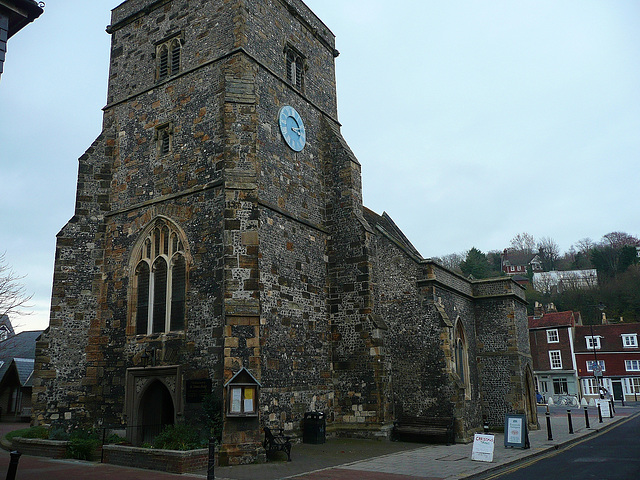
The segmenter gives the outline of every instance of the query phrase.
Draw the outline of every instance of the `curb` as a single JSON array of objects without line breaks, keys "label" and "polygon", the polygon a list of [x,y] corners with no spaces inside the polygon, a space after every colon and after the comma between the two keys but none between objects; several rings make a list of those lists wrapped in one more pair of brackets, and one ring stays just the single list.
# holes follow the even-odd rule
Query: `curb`
[{"label": "curb", "polygon": [[578,437],[573,438],[538,451],[517,459],[511,460],[506,462],[489,468],[480,472],[474,473],[460,478],[466,480],[481,479],[524,462],[551,454],[552,453],[567,449],[575,445],[583,442],[595,436],[606,433],[610,430],[639,416],[640,412],[615,420],[604,426],[599,428],[590,428],[588,432]]}]

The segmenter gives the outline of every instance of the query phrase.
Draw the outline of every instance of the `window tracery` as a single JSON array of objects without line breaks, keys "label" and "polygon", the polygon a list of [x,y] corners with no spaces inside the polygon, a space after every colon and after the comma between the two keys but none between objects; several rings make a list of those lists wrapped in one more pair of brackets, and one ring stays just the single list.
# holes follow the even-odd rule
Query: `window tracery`
[{"label": "window tracery", "polygon": [[152,229],[148,232],[135,253],[134,282],[135,287],[133,291],[135,311],[131,318],[135,320],[135,333],[140,335],[185,330],[185,307],[187,280],[187,262],[182,238],[177,228],[163,219],[158,219]]}]

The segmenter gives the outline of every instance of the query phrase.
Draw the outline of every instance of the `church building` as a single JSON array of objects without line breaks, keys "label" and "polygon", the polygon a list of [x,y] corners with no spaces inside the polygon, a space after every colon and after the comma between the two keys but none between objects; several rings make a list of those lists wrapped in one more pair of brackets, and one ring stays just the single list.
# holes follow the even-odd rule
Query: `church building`
[{"label": "church building", "polygon": [[79,160],[75,213],[57,236],[50,324],[37,345],[33,399],[34,423],[67,426],[122,425],[134,443],[145,441],[139,427],[151,424],[195,424],[201,416],[203,396],[212,393],[224,410],[220,463],[247,463],[263,457],[264,426],[300,435],[305,412],[323,412],[329,436],[388,437],[398,415],[454,417],[457,441],[467,441],[484,423],[502,429],[506,413],[526,414],[531,426],[537,423],[524,289],[508,277],[478,281],[464,278],[423,257],[386,213],[378,214],[362,206],[361,165],[343,138],[337,112],[334,35],[301,0],[127,0],[112,11],[109,83],[101,133]]}]

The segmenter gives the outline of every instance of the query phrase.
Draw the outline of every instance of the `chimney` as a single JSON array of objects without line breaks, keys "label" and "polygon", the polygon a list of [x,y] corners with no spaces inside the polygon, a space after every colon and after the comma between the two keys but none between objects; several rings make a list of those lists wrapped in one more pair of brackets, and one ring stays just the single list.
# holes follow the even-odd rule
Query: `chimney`
[{"label": "chimney", "polygon": [[534,318],[539,319],[540,317],[541,319],[544,314],[544,309],[543,305],[539,302],[535,301],[534,306]]}]

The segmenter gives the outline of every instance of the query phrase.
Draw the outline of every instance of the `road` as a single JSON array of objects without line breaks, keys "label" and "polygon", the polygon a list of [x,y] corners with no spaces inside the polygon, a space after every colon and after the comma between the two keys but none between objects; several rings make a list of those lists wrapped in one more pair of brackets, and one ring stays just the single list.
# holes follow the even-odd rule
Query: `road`
[{"label": "road", "polygon": [[635,416],[602,433],[564,449],[529,460],[519,465],[512,467],[505,471],[499,472],[483,477],[483,480],[497,479],[502,480],[539,480],[544,478],[568,480],[586,480],[590,479],[607,480],[634,480],[640,478],[640,416]]}]

